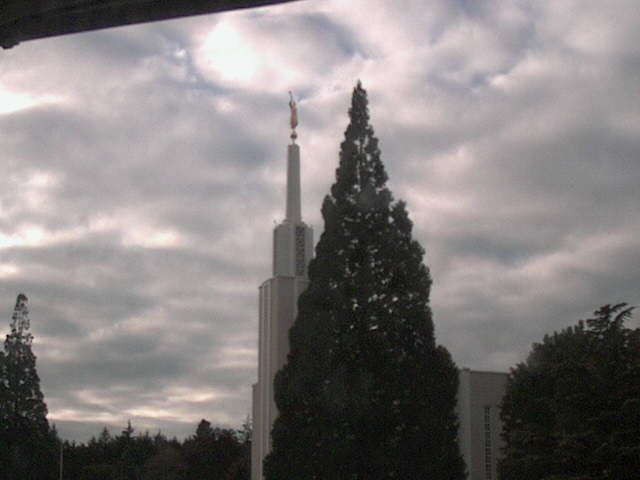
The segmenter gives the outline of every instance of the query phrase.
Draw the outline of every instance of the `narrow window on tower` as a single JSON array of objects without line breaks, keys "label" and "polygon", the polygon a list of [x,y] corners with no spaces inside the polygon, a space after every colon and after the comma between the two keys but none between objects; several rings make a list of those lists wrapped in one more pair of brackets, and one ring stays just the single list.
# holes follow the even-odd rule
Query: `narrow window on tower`
[{"label": "narrow window on tower", "polygon": [[298,276],[304,276],[305,270],[305,231],[304,227],[297,226],[295,232],[295,274]]},{"label": "narrow window on tower", "polygon": [[491,430],[491,406],[484,406],[484,429],[485,451],[485,480],[492,480],[492,453]]}]

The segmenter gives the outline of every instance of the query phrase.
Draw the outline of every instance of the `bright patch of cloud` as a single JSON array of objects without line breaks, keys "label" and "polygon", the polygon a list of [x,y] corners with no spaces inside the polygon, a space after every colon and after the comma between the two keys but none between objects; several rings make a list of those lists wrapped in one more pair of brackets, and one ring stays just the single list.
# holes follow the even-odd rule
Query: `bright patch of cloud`
[{"label": "bright patch of cloud", "polygon": [[245,346],[225,346],[220,349],[217,360],[215,363],[217,368],[237,368],[246,369],[254,367],[257,361],[257,353],[254,348],[249,348]]},{"label": "bright patch of cloud", "polygon": [[[58,409],[49,413],[48,418],[49,422],[64,421],[87,422],[94,422],[104,424],[116,424],[122,421],[121,415],[102,411],[84,411],[73,409]],[[96,436],[99,432],[95,432]]]},{"label": "bright patch of cloud", "polygon": [[17,227],[15,232],[8,234],[0,233],[0,249],[14,247],[25,247],[30,248],[43,247],[77,240],[85,236],[90,230],[85,227],[76,227],[67,229],[51,230],[40,225],[32,224],[24,224]]},{"label": "bright patch of cloud", "polygon": [[35,225],[28,225],[20,228],[17,233],[9,234],[0,233],[0,249],[18,246],[19,247],[36,247],[42,245],[48,236],[46,231],[42,227]]},{"label": "bright patch of cloud", "polygon": [[184,244],[184,240],[178,231],[170,229],[155,229],[135,226],[131,226],[124,234],[123,239],[123,245],[129,247],[133,246],[153,249],[154,248],[177,248]]},{"label": "bright patch of cloud", "polygon": [[183,387],[171,387],[166,393],[167,402],[183,403],[181,402],[192,402],[199,403],[222,399],[229,396],[212,388],[203,389]]},{"label": "bright patch of cloud", "polygon": [[237,82],[246,83],[253,80],[259,69],[263,67],[253,46],[247,43],[246,37],[241,36],[237,28],[229,21],[224,20],[216,24],[205,40],[201,48],[200,54],[205,66],[210,69],[225,82]]},{"label": "bright patch of cloud", "polygon": [[35,95],[28,93],[18,92],[2,86],[0,84],[0,114],[10,114],[39,105],[57,103],[62,103],[65,97],[58,95]]},{"label": "bright patch of cloud", "polygon": [[33,96],[28,94],[12,92],[6,89],[0,88],[0,114],[12,113],[32,106],[37,103],[37,99]]},{"label": "bright patch of cloud", "polygon": [[0,278],[4,278],[9,277],[15,275],[19,273],[19,269],[16,265],[9,263],[1,263],[0,266]]}]

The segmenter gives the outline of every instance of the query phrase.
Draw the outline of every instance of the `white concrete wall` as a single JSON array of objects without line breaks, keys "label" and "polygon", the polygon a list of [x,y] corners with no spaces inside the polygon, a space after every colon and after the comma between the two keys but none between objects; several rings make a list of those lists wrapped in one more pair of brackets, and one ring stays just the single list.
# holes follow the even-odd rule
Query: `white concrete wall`
[{"label": "white concrete wall", "polygon": [[[297,223],[285,221],[274,229],[274,277],[264,282],[259,289],[259,325],[258,380],[253,400],[254,431],[252,445],[252,465],[251,470],[252,480],[262,480],[263,474],[262,461],[271,449],[271,429],[277,415],[274,396],[273,383],[277,372],[285,364],[289,350],[289,331],[295,320],[297,313],[297,301],[300,294],[307,288],[308,282],[306,275],[308,265],[313,253],[313,230],[301,222]],[[304,244],[296,251],[296,230],[301,231]],[[303,275],[297,275],[296,263],[302,261],[304,266]]]},{"label": "white concrete wall", "polygon": [[468,480],[498,480],[497,464],[501,454],[503,443],[500,435],[502,426],[499,416],[501,403],[505,392],[508,374],[501,372],[487,372],[462,369],[459,376],[460,384],[458,393],[457,408],[460,423],[458,440],[463,457],[467,466]]}]

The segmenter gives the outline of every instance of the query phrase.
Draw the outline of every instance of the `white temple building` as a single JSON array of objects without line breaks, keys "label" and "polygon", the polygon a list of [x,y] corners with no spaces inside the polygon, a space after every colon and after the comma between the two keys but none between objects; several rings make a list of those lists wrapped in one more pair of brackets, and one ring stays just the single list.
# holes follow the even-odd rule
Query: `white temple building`
[{"label": "white temple building", "polygon": [[478,371],[462,368],[459,373],[459,386],[457,400],[457,410],[459,421],[458,441],[461,453],[466,464],[468,480],[498,480],[497,464],[503,447],[503,442],[501,437],[502,423],[499,416],[500,412],[500,407],[505,391],[508,374],[503,372]]},{"label": "white temple building", "polygon": [[[275,227],[273,238],[273,276],[259,287],[259,323],[258,382],[252,386],[252,408],[253,428],[251,452],[251,480],[263,480],[263,460],[271,449],[270,431],[277,416],[273,386],[275,376],[285,363],[289,349],[289,331],[297,315],[297,298],[308,286],[307,267],[313,255],[313,230],[302,221],[301,209],[300,162],[300,147],[295,143],[297,120],[296,106],[292,99],[290,103],[291,113],[292,142],[287,148],[286,216],[282,223]],[[468,480],[497,480],[497,463],[502,445],[500,435],[502,426],[499,416],[499,406],[505,391],[507,374],[498,372],[484,372],[461,369],[457,408],[460,422],[458,440],[461,453],[467,466]]]},{"label": "white temple building", "polygon": [[313,253],[313,230],[302,221],[301,211],[300,164],[300,148],[295,142],[296,137],[297,113],[293,99],[290,103],[291,111],[292,142],[287,148],[287,177],[286,218],[274,229],[273,242],[273,277],[265,281],[259,288],[259,320],[258,381],[252,388],[253,404],[252,410],[253,420],[253,429],[251,457],[251,480],[263,480],[262,466],[263,460],[271,449],[270,432],[277,414],[274,398],[273,385],[275,374],[285,364],[289,348],[289,330],[297,316],[297,298],[308,286],[307,267]]}]

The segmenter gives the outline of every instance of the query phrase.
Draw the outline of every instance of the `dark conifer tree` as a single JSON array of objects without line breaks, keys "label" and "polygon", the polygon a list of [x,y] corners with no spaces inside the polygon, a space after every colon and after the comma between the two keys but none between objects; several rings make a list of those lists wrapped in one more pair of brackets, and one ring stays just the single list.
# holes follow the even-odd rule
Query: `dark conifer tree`
[{"label": "dark conifer tree", "polygon": [[183,449],[185,460],[187,465],[186,476],[187,480],[196,479],[202,480],[215,479],[223,479],[230,473],[241,470],[238,463],[243,455],[243,449],[235,431],[230,429],[213,428],[209,422],[202,419],[197,427],[195,435],[184,442]]},{"label": "dark conifer tree", "polygon": [[322,206],[325,227],[309,269],[309,286],[299,299],[299,315],[290,332],[290,352],[287,363],[275,378],[275,398],[279,413],[272,432],[273,450],[264,463],[267,480],[344,479],[463,479],[464,465],[456,442],[457,420],[454,410],[458,383],[457,370],[446,349],[436,345],[429,301],[431,277],[423,262],[423,249],[411,236],[412,225],[403,202],[395,202],[386,186],[387,176],[369,118],[366,92],[359,82],[353,92],[349,123],[341,148],[336,180]]},{"label": "dark conifer tree", "polygon": [[55,477],[56,465],[56,435],[49,427],[46,417],[47,409],[40,387],[40,381],[36,369],[36,358],[32,350],[33,337],[29,330],[29,321],[27,303],[27,297],[23,294],[18,294],[10,325],[11,330],[4,341],[4,354],[0,360],[0,448],[3,452],[0,456],[0,471],[4,471],[7,479],[42,479]]}]

